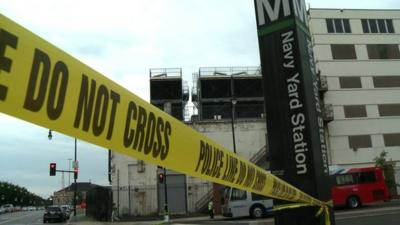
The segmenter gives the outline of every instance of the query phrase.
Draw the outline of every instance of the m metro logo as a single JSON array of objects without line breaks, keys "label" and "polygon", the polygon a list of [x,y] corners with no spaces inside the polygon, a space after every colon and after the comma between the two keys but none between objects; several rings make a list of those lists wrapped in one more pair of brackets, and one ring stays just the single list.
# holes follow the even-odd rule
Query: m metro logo
[{"label": "m metro logo", "polygon": [[256,4],[257,17],[258,21],[258,26],[263,26],[263,25],[272,23],[278,20],[293,15],[290,8],[290,4],[293,4],[294,14],[298,19],[308,26],[307,13],[304,0],[255,0]]}]

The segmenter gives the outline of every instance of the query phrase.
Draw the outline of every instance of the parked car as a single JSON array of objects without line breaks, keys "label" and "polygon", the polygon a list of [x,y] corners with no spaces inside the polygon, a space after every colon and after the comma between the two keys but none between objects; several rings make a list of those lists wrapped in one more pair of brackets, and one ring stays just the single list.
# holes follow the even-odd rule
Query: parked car
[{"label": "parked car", "polygon": [[69,206],[67,205],[62,205],[61,207],[63,210],[66,216],[66,219],[69,219],[70,217],[71,211]]},{"label": "parked car", "polygon": [[43,217],[43,223],[46,223],[51,221],[55,221],[62,222],[66,220],[66,215],[63,209],[59,206],[48,206],[45,211]]},{"label": "parked car", "polygon": [[1,214],[5,213],[5,209],[1,207],[0,208],[0,214]]},{"label": "parked car", "polygon": [[6,214],[8,212],[14,212],[14,208],[13,204],[6,204],[1,207],[5,210]]}]

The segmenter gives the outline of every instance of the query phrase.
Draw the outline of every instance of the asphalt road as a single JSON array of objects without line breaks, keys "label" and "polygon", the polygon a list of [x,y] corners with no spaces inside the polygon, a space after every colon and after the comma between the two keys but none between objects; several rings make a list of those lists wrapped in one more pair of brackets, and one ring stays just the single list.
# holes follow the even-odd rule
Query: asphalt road
[{"label": "asphalt road", "polygon": [[[335,210],[336,225],[400,225],[400,201],[395,201],[397,202],[383,203],[373,206],[367,206],[354,210]],[[274,221],[272,217],[254,220],[250,218],[232,219],[227,218],[214,220],[210,220],[203,216],[203,219],[197,218],[186,218],[179,220],[172,220],[172,224],[178,225],[185,224],[189,225],[202,224],[212,224],[216,225],[222,224],[233,225],[274,225]],[[9,214],[4,214],[0,215],[0,225],[34,225],[43,224],[42,218],[43,214],[43,211],[32,211],[30,212],[20,212]],[[81,224],[90,225],[100,225],[113,224],[115,223],[99,222],[74,222],[69,224],[79,225]],[[121,222],[115,224],[126,225],[131,225],[135,224],[139,225],[148,224],[154,224],[154,221],[149,221],[145,222]],[[63,223],[64,225],[69,223]]]},{"label": "asphalt road", "polygon": [[34,225],[43,224],[43,216],[44,210],[39,210],[41,211],[32,211],[18,212],[2,214],[0,216],[0,225]]},{"label": "asphalt road", "polygon": [[[335,211],[335,215],[336,225],[400,225],[400,202],[396,203],[388,203],[390,204],[381,203],[380,205],[370,206],[366,206],[359,209],[353,210],[342,209]],[[232,219],[215,220],[215,221],[210,220],[200,221],[187,221],[178,224],[219,224],[252,225],[274,225],[274,221],[272,217],[254,220],[250,218]]]}]

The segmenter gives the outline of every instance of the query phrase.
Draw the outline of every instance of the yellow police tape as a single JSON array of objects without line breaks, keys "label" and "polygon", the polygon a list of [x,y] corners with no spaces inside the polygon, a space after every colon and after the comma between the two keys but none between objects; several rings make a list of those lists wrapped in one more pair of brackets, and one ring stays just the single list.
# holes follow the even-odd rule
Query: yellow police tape
[{"label": "yellow police tape", "polygon": [[324,207],[325,203],[316,199],[233,153],[214,141],[195,131],[169,115],[158,109],[51,44],[0,14],[0,111],[23,120],[66,134],[123,154],[209,181],[279,199]]},{"label": "yellow police tape", "polygon": [[[332,200],[330,200],[321,205],[316,205],[320,207],[320,208],[316,214],[315,216],[317,217],[324,213],[325,217],[325,224],[327,225],[331,225],[329,207],[333,207],[333,203]],[[287,204],[276,206],[273,207],[273,211],[278,211],[287,209],[291,209],[303,207],[308,207],[317,206],[307,203],[290,203],[292,204]]]}]

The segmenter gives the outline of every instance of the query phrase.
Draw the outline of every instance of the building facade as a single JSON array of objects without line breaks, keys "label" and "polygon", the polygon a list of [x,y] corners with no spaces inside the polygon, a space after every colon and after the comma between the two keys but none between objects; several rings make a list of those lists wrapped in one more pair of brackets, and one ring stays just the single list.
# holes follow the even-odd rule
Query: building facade
[{"label": "building facade", "polygon": [[[321,78],[320,93],[324,103],[324,119],[326,123],[326,137],[328,145],[329,164],[344,167],[361,167],[374,165],[374,159],[383,151],[388,152],[388,159],[396,163],[396,182],[400,184],[400,149],[400,10],[313,9],[309,9],[309,19],[317,70]],[[258,67],[211,68],[199,68],[193,77],[192,101],[195,106],[194,115],[188,117],[184,110],[187,101],[180,73],[177,80],[167,76],[168,70],[157,70],[153,77],[150,71],[150,81],[157,81],[151,88],[151,103],[162,109],[170,108],[171,114],[193,128],[262,167],[268,169],[268,153],[260,71]],[[135,216],[161,214],[160,191],[162,187],[158,181],[159,168],[142,161],[128,158],[116,153],[111,153],[111,174],[114,200],[121,215]],[[185,176],[184,180],[178,182],[184,195],[185,213],[190,213],[200,211],[212,194],[213,185],[199,179]],[[171,82],[172,93],[169,88],[162,90],[164,83]],[[165,107],[165,96],[170,96],[170,105]],[[173,177],[180,174],[168,170],[167,175]]]},{"label": "building facade", "polygon": [[[73,199],[75,187],[74,183],[71,184],[71,185],[58,191],[54,192],[53,197],[53,204],[56,205],[73,205]],[[95,187],[99,187],[99,185],[93,184],[89,182],[78,182],[76,183],[77,187],[77,204],[79,204],[82,202],[86,202],[86,195],[89,190]]]},{"label": "building facade", "polygon": [[[266,126],[264,115],[261,81],[261,75],[258,67],[229,67],[227,68],[201,68],[195,75],[192,97],[196,114],[188,117],[184,110],[184,106],[189,98],[185,97],[186,89],[181,79],[181,69],[154,69],[150,70],[151,103],[161,109],[169,112],[173,116],[180,120],[188,119],[184,123],[230,149],[234,150],[241,156],[265,168],[267,167]],[[111,175],[114,202],[117,206],[120,216],[141,216],[163,214],[164,184],[160,184],[158,177],[160,170],[156,165],[148,164],[142,161],[129,158],[113,152],[111,156]],[[184,214],[202,211],[213,194],[214,184],[192,177],[184,176],[174,171],[167,170],[168,202],[171,214]],[[185,195],[179,197],[177,193]]]},{"label": "building facade", "polygon": [[[388,152],[388,160],[400,162],[400,54],[399,50],[400,38],[400,10],[369,10],[347,9],[309,9],[310,29],[314,45],[314,51],[317,68],[320,72],[321,78],[327,82],[328,90],[324,95],[324,102],[333,106],[334,120],[328,124],[328,134],[331,164],[347,167],[358,167],[374,165],[374,159],[383,151]],[[396,171],[397,183],[400,183],[400,163],[397,163]]]}]

